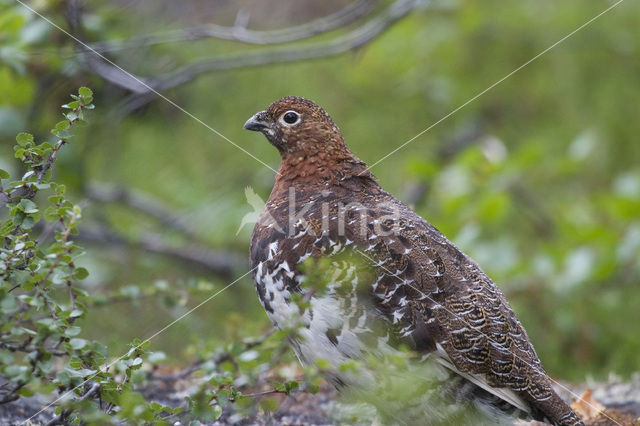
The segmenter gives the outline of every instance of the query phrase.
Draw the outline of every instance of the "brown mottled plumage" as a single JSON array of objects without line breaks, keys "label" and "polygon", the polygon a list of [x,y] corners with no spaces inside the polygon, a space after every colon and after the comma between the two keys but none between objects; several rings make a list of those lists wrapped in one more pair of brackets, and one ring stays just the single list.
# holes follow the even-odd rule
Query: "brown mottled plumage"
[{"label": "brown mottled plumage", "polygon": [[[499,289],[473,260],[459,250],[434,227],[379,186],[365,164],[348,150],[338,128],[326,112],[309,100],[297,97],[284,97],[247,121],[244,128],[262,132],[281,154],[282,160],[273,190],[254,230],[251,243],[251,264],[260,301],[276,326],[285,327],[300,314],[298,307],[291,303],[291,293],[305,291],[301,284],[306,279],[298,266],[309,257],[333,256],[347,250],[359,254],[373,265],[364,300],[361,290],[363,277],[350,269],[336,267],[337,284],[329,286],[330,293],[326,298],[313,297],[303,320],[305,325],[293,347],[303,362],[311,362],[319,357],[337,363],[359,356],[369,350],[370,323],[383,318],[391,335],[408,342],[419,352],[428,353],[457,374],[472,383],[536,418],[546,418],[559,425],[578,425],[583,423],[555,392],[523,328]],[[332,377],[335,383],[341,383],[341,377]]]}]

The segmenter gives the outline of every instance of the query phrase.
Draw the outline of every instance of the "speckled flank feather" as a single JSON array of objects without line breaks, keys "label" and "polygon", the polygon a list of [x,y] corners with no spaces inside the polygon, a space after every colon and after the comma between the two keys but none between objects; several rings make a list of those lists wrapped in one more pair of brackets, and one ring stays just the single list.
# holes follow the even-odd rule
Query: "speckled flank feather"
[{"label": "speckled flank feather", "polygon": [[[322,109],[304,98],[286,97],[272,104],[260,117],[265,126],[261,131],[281,153],[282,161],[274,188],[253,233],[251,244],[251,264],[260,300],[275,326],[284,327],[301,318],[298,307],[290,302],[292,292],[301,291],[300,283],[306,279],[297,266],[310,256],[316,258],[348,252],[368,262],[369,273],[358,273],[355,261],[336,266],[333,283],[324,297],[311,297],[311,306],[302,317],[301,339],[293,344],[302,362],[311,362],[318,357],[337,363],[398,341],[408,342],[417,350],[434,358],[460,376],[536,418],[547,418],[556,424],[577,425],[583,423],[552,389],[551,384],[525,331],[499,289],[473,260],[459,250],[433,226],[380,187],[361,161],[348,150],[336,125]],[[299,122],[289,126],[281,119],[288,110],[299,114]],[[371,330],[382,321],[387,331],[381,337]],[[295,188],[295,220],[291,220],[291,188]],[[356,207],[344,210],[338,206],[350,203]],[[331,379],[339,384],[343,379],[337,376]],[[365,295],[357,289],[367,288]]]}]

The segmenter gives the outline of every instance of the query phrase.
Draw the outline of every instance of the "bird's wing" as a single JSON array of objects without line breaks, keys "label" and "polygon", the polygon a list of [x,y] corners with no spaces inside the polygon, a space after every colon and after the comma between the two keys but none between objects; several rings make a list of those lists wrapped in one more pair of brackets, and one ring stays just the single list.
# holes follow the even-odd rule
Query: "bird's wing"
[{"label": "bird's wing", "polygon": [[377,206],[367,219],[369,227],[366,234],[358,236],[356,231],[352,237],[359,242],[357,250],[370,261],[377,274],[377,279],[373,286],[373,293],[380,309],[385,312],[401,337],[411,340],[418,350],[429,353],[443,364],[482,388],[525,411],[530,412],[528,401],[550,399],[553,394],[549,380],[523,328],[499,289],[470,258],[462,253],[435,228],[403,205],[398,205],[405,209],[399,214]]}]

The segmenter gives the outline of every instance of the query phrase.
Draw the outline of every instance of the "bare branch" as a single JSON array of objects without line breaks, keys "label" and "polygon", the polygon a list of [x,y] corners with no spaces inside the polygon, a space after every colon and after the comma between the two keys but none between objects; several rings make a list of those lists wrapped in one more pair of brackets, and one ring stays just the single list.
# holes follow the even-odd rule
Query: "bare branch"
[{"label": "bare branch", "polygon": [[[135,76],[135,78],[93,54],[88,52],[81,46],[77,46],[78,51],[82,53],[91,71],[113,84],[135,93],[125,100],[121,113],[125,114],[148,103],[156,96],[153,92],[172,88],[189,82],[203,74],[217,71],[315,59],[334,56],[358,48],[371,41],[394,23],[405,16],[418,5],[419,0],[397,0],[376,16],[350,32],[330,40],[311,44],[228,55],[193,62],[163,76]],[[312,36],[311,29],[288,29],[283,33],[275,34],[271,33],[264,44],[297,40]],[[69,26],[76,37],[83,41],[80,6],[77,1],[68,0],[69,11],[67,15]],[[239,31],[236,27],[234,41],[243,32],[242,41],[258,43],[258,38],[264,36],[264,32],[251,32],[245,29]],[[336,21],[344,25],[346,17],[340,15],[338,20],[334,15],[332,26]],[[318,24],[316,31],[326,30],[328,23]],[[356,2],[355,5],[361,7],[360,2]]]},{"label": "bare branch", "polygon": [[193,229],[185,219],[178,214],[173,212],[163,203],[140,191],[134,189],[96,182],[91,182],[87,187],[85,194],[89,199],[100,202],[107,203],[113,203],[118,202],[140,211],[153,217],[166,226],[184,234],[191,240],[196,241],[199,239],[197,230]]},{"label": "bare branch", "polygon": [[[450,163],[462,151],[471,145],[480,141],[485,134],[484,124],[480,123],[472,123],[465,129],[452,137],[445,139],[437,151],[437,163],[442,167]],[[414,207],[422,202],[428,196],[431,186],[429,183],[419,180],[414,180],[404,186],[402,199],[408,204]]]},{"label": "bare branch", "polygon": [[145,234],[139,240],[129,240],[105,225],[91,227],[85,226],[80,228],[80,232],[74,239],[87,243],[108,244],[112,246],[127,246],[139,248],[149,252],[165,256],[191,264],[208,270],[225,278],[231,277],[233,273],[241,268],[245,262],[240,256],[230,252],[217,251],[195,244],[179,247],[167,244],[162,236],[152,233]]},{"label": "bare branch", "polygon": [[279,44],[302,40],[320,34],[334,30],[350,23],[366,15],[371,11],[374,0],[356,0],[341,10],[329,15],[298,26],[283,29],[260,31],[247,29],[245,24],[249,16],[241,10],[235,23],[233,27],[229,27],[212,24],[183,29],[175,30],[133,38],[90,43],[91,48],[102,53],[151,46],[159,44],[192,41],[208,38],[214,38],[259,45]]},{"label": "bare branch", "polygon": [[35,351],[46,351],[46,352],[56,356],[67,356],[69,352],[58,350],[53,347],[49,348],[45,348],[41,346],[28,346],[29,342],[28,340],[20,344],[15,344],[7,342],[0,342],[0,348],[6,349],[12,352],[20,352],[29,353]]},{"label": "bare branch", "polygon": [[340,37],[325,42],[308,45],[257,51],[204,60],[184,66],[167,75],[148,79],[152,87],[156,90],[165,90],[185,83],[204,73],[238,68],[255,67],[269,64],[290,62],[334,56],[358,48],[371,41],[394,23],[406,15],[416,6],[417,0],[397,0],[384,11],[358,28]]}]

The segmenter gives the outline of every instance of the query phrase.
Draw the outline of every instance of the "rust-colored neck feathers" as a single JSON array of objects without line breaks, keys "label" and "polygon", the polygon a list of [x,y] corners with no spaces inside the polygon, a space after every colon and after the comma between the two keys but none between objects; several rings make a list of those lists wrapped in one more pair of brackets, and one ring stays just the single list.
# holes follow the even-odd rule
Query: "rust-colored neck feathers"
[{"label": "rust-colored neck feathers", "polygon": [[366,164],[352,154],[345,144],[339,128],[324,110],[311,101],[300,97],[285,97],[271,104],[267,109],[256,114],[245,124],[245,128],[262,132],[281,154],[282,161],[276,179],[276,187],[286,187],[302,184],[314,186],[324,186],[339,185],[346,181],[374,181],[374,177],[366,168]]}]

